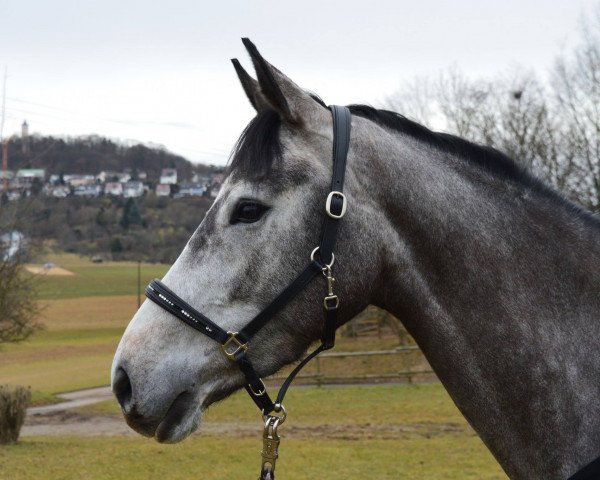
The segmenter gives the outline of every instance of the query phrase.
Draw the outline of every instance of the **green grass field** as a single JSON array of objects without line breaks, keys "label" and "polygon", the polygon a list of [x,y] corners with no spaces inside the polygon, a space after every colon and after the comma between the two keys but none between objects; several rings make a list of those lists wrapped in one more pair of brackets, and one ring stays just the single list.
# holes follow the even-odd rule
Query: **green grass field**
[{"label": "green grass field", "polygon": [[[255,438],[194,437],[178,445],[160,445],[148,440],[120,437],[81,438],[77,437],[50,437],[26,438],[20,444],[0,448],[0,478],[16,480],[56,480],[79,479],[118,480],[188,479],[223,480],[257,478],[260,461],[260,437]],[[293,480],[316,479],[329,480],[390,479],[421,480],[425,478],[455,480],[502,480],[507,478],[476,437],[457,438],[437,437],[427,438],[415,437],[395,440],[336,440],[316,441],[309,439],[291,439],[283,441],[276,471],[278,477]]]},{"label": "green grass field", "polygon": [[[320,387],[312,386],[292,388],[286,398],[286,407],[294,425],[317,425],[329,423],[340,425],[362,425],[371,423],[384,425],[419,424],[439,424],[455,426],[470,433],[468,425],[443,388],[439,383],[417,385],[325,386]],[[248,401],[248,393],[240,391],[229,398],[210,407],[205,417],[206,421],[221,422],[256,422],[259,417],[254,404]],[[80,412],[97,413],[121,416],[120,410],[116,401],[109,401],[78,408]]]},{"label": "green grass field", "polygon": [[[458,411],[439,383],[422,385],[401,385],[318,387],[297,387],[292,389],[286,400],[290,420],[281,428],[283,440],[277,469],[280,477],[291,479],[437,478],[454,479],[506,479],[500,468]],[[169,446],[136,436],[85,436],[23,437],[17,445],[0,447],[0,480],[63,479],[224,479],[256,477],[260,460],[261,420],[245,393],[239,393],[209,409],[204,419],[213,427],[210,435],[194,436],[180,444]],[[34,391],[34,401],[39,404],[55,401],[54,393],[108,384],[114,351],[125,327],[137,308],[136,264],[94,264],[73,256],[64,255],[49,260],[76,274],[71,276],[47,276],[40,279],[43,330],[19,345],[5,345],[0,352],[0,383],[30,385]],[[369,371],[395,367],[393,357],[331,360],[331,371]],[[397,340],[372,338],[354,339],[340,338],[337,351],[391,348]],[[77,409],[75,414],[95,418],[121,416],[115,401],[109,401]],[[166,266],[143,265],[143,281],[164,274]],[[214,425],[223,426],[223,435],[215,435]]]},{"label": "green grass field", "polygon": [[[48,255],[46,259],[55,263],[59,266],[74,273],[76,275],[64,276],[53,276],[39,275],[37,279],[37,290],[39,299],[53,299],[101,296],[133,295],[137,293],[137,264],[132,262],[108,262],[97,264],[74,255],[63,254],[59,255]],[[142,263],[141,268],[141,281],[142,291],[152,278],[160,278],[167,272],[168,266],[160,264],[152,264]]]},{"label": "green grass field", "polygon": [[[277,470],[288,479],[330,478],[334,479],[393,478],[421,479],[425,478],[506,480],[506,476],[465,421],[439,384],[416,385],[347,386],[339,387],[300,387],[292,389],[287,400],[288,420],[281,428],[282,442]],[[222,426],[223,436],[214,435],[194,436],[177,445],[161,445],[141,437],[24,437],[19,445],[0,448],[0,465],[16,479],[112,479],[127,478],[138,479],[202,477],[210,479],[243,478],[256,474],[261,443],[261,419],[245,393],[241,392],[210,408],[204,420]],[[116,402],[110,401],[77,409],[81,413],[120,416]],[[247,427],[239,434],[234,433],[239,425]]]},{"label": "green grass field", "polygon": [[[113,479],[144,480],[153,479],[186,480],[193,478],[227,480],[241,478],[257,478],[260,460],[258,453],[260,446],[259,438],[253,439],[247,438],[237,439],[210,437],[196,437],[174,446],[166,446],[131,438],[116,437],[82,438],[75,437],[47,438],[27,438],[20,444],[0,449],[0,468],[9,475],[1,478],[20,480],[57,479]],[[425,478],[455,480],[497,480],[506,478],[476,437],[450,441],[443,437],[395,440],[371,440],[363,441],[341,440],[315,441],[308,439],[290,439],[282,444],[276,472],[280,477],[297,480],[310,479],[392,479],[421,480]]]},{"label": "green grass field", "polygon": [[116,296],[114,297],[95,297],[42,301],[42,322],[45,328],[25,342],[5,345],[0,352],[0,383],[20,384],[32,386],[35,404],[48,400],[48,394],[109,384],[111,360],[125,327],[137,308],[137,298],[133,296]]}]

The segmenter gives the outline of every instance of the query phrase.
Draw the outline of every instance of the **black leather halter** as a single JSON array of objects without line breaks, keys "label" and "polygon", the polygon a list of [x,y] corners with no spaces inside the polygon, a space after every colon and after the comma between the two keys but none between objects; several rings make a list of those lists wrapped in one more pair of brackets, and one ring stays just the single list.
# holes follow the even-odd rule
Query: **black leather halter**
[{"label": "black leather halter", "polygon": [[[351,114],[347,107],[329,106],[333,119],[333,171],[330,191],[324,203],[324,217],[320,245],[312,251],[310,263],[306,267],[275,299],[260,312],[239,332],[226,331],[183,300],[157,279],[153,280],[145,290],[146,296],[161,307],[187,324],[221,344],[221,349],[229,359],[237,363],[246,380],[245,387],[252,399],[265,415],[280,410],[282,401],[289,386],[299,371],[313,358],[321,352],[333,347],[335,341],[336,315],[340,300],[333,292],[333,284],[332,267],[335,259],[333,254],[340,220],[345,215],[347,203],[343,191],[346,162],[350,139],[351,123]],[[323,299],[325,322],[320,346],[306,357],[289,375],[280,389],[275,403],[269,396],[262,380],[255,370],[247,354],[252,337],[275,315],[283,308],[317,276],[322,273],[326,277],[328,285],[327,295]]]}]

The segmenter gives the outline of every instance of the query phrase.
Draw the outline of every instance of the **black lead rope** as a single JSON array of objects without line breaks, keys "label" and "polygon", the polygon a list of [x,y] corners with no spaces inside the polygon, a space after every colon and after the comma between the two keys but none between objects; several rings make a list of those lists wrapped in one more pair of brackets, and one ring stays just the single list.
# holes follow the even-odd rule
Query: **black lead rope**
[{"label": "black lead rope", "polygon": [[[279,440],[276,429],[285,419],[285,410],[282,405],[285,394],[295,377],[306,364],[320,353],[334,346],[337,323],[336,316],[340,301],[333,291],[334,278],[332,274],[332,269],[335,259],[334,252],[340,220],[345,215],[347,204],[343,191],[344,180],[351,128],[351,114],[347,107],[330,106],[333,120],[333,171],[330,191],[325,201],[325,214],[322,226],[320,245],[312,251],[310,263],[277,297],[260,312],[239,332],[226,331],[186,302],[157,279],[151,281],[145,291],[147,297],[161,307],[193,328],[220,343],[221,349],[228,358],[237,364],[245,378],[245,388],[265,417],[265,432],[263,436],[263,461],[261,477],[269,476],[274,479],[273,474]],[[289,375],[281,386],[274,403],[269,396],[263,381],[256,371],[247,355],[249,343],[255,334],[274,316],[300,293],[319,273],[325,276],[327,283],[327,294],[323,300],[325,321],[320,346],[304,358]],[[268,415],[275,411],[276,415]]]}]

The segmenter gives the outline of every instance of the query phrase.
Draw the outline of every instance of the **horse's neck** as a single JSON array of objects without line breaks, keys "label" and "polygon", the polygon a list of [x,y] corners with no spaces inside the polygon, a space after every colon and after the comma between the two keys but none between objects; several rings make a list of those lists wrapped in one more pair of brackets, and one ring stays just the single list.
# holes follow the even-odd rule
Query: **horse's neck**
[{"label": "horse's neck", "polygon": [[375,301],[403,320],[458,406],[512,478],[563,479],[600,454],[600,301],[600,229],[577,217],[557,201],[500,178],[493,177],[473,165],[405,142],[395,156],[381,155],[377,183],[386,183],[380,202],[390,222],[381,243],[390,252],[382,295]]}]

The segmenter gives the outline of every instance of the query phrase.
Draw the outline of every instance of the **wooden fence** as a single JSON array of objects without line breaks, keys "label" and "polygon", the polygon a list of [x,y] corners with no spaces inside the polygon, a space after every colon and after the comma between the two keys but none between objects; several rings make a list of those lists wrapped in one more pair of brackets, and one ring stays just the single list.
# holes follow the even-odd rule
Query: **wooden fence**
[{"label": "wooden fence", "polygon": [[[316,357],[314,361],[314,367],[310,373],[300,373],[296,378],[303,383],[309,383],[319,385],[349,383],[378,383],[395,381],[413,383],[417,377],[427,380],[436,380],[435,375],[425,360],[417,346],[400,346],[393,349],[386,350],[340,352],[325,352]],[[362,373],[354,372],[350,375],[338,374],[331,375],[324,372],[326,363],[334,359],[365,357],[377,357],[380,356],[400,356],[399,369],[391,372],[371,373]],[[274,383],[286,379],[286,374],[281,374],[269,377]],[[414,360],[415,354],[421,359],[416,366]]]}]

